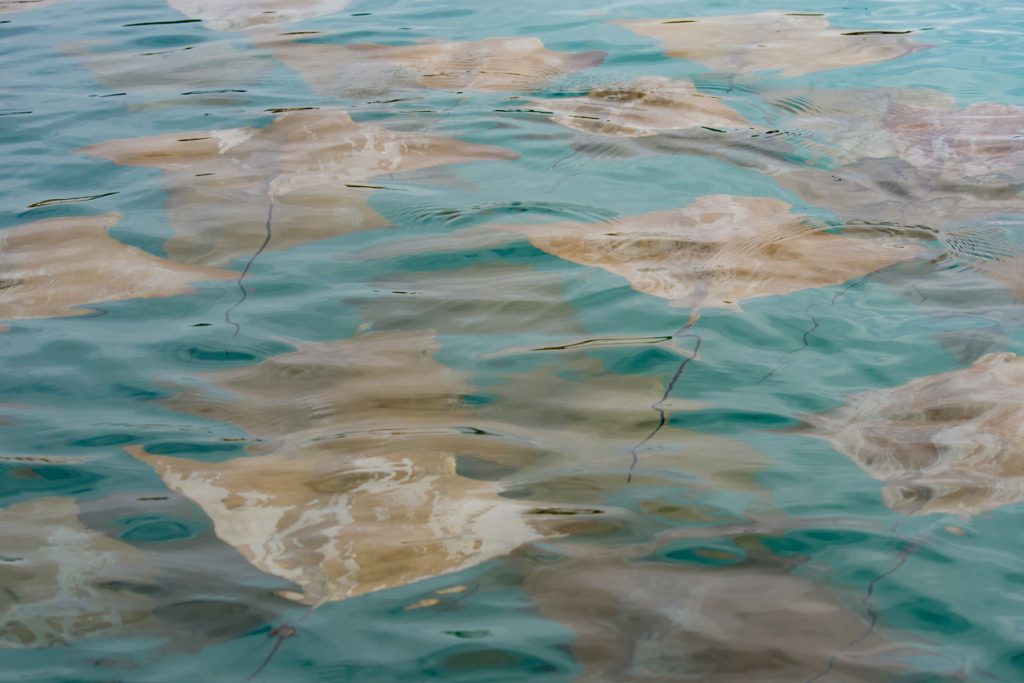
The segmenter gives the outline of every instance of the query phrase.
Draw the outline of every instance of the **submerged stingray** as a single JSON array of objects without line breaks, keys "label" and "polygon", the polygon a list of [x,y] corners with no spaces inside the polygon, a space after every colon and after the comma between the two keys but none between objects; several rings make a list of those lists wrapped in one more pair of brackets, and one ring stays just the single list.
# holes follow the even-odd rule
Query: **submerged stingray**
[{"label": "submerged stingray", "polygon": [[166,205],[175,234],[164,245],[171,259],[192,263],[221,263],[265,249],[273,250],[387,225],[385,220],[368,206],[367,200],[377,186],[367,183],[377,176],[475,160],[516,158],[513,151],[418,133],[397,132],[373,125],[354,122],[343,109],[284,112],[265,128],[239,128],[116,140],[87,147],[82,151],[124,165],[157,167],[165,171],[164,183],[169,195]]},{"label": "submerged stingray", "polygon": [[824,15],[767,12],[749,15],[711,16],[686,19],[625,21],[616,22],[636,33],[659,40],[668,56],[696,61],[720,72],[741,73],[779,68],[784,76],[797,76],[826,69],[871,64],[901,57],[925,46],[906,38],[910,31],[858,30],[831,28]]},{"label": "submerged stingray", "polygon": [[553,113],[551,119],[559,124],[587,133],[628,137],[642,137],[655,135],[663,131],[674,131],[698,128],[728,128],[738,126],[748,127],[750,123],[718,97],[699,93],[691,82],[660,77],[648,77],[617,86],[592,90],[586,96],[548,100],[536,105]]},{"label": "submerged stingray", "polygon": [[274,55],[300,74],[321,94],[342,95],[348,92],[397,88],[428,88],[460,91],[526,91],[539,89],[555,77],[600,64],[606,56],[604,52],[563,53],[546,49],[540,39],[529,37],[514,38],[492,38],[476,41],[452,42],[428,42],[410,45],[337,44],[283,41],[272,44]]},{"label": "submerged stingray", "polygon": [[243,30],[287,24],[342,11],[349,4],[349,0],[167,0],[168,5],[190,18],[202,20],[204,27],[215,30]]},{"label": "submerged stingray", "polygon": [[582,265],[599,267],[627,279],[634,290],[669,300],[673,305],[691,307],[736,307],[740,301],[757,297],[786,294],[808,288],[836,285],[919,255],[922,250],[910,244],[889,240],[848,237],[821,231],[804,217],[790,213],[788,204],[777,199],[719,195],[703,196],[681,209],[652,212],[606,223],[507,224],[500,227],[525,234],[536,248]]},{"label": "submerged stingray", "polygon": [[212,373],[206,377],[231,394],[220,400],[214,392],[193,390],[171,398],[170,407],[202,416],[229,421],[268,441],[249,450],[268,454],[221,463],[207,463],[150,455],[137,448],[130,452],[154,467],[169,487],[196,501],[213,520],[217,536],[237,549],[258,568],[296,583],[302,591],[285,596],[312,605],[391,587],[454,571],[502,554],[545,533],[530,517],[531,505],[500,497],[502,484],[463,477],[456,470],[457,456],[503,459],[528,449],[479,428],[460,400],[467,387],[460,376],[431,358],[436,346],[428,334],[378,332],[334,343],[302,344],[298,350],[247,368]]},{"label": "submerged stingray", "polygon": [[917,514],[940,512],[978,514],[1005,505],[1024,501],[1024,360],[1009,353],[986,354],[966,368],[915,379],[899,387],[862,392],[849,397],[846,405],[823,414],[804,416],[813,429],[808,434],[828,440],[837,451],[849,457],[870,475],[887,484],[882,494],[888,506]]},{"label": "submerged stingray", "polygon": [[83,305],[140,298],[168,297],[193,292],[192,282],[204,280],[223,280],[236,277],[235,273],[222,269],[176,263],[155,256],[111,238],[107,232],[120,218],[119,214],[109,213],[95,216],[47,219],[0,231],[0,264],[3,268],[3,279],[0,283],[0,319],[24,319],[84,315],[94,311]]},{"label": "submerged stingray", "polygon": [[259,569],[297,584],[300,592],[287,592],[282,596],[311,606],[405,584],[459,570],[505,554],[521,544],[544,536],[541,513],[531,514],[533,505],[501,497],[502,485],[457,475],[455,453],[472,448],[473,440],[463,435],[411,435],[354,436],[319,442],[302,449],[217,463],[150,455],[137,448],[128,449],[136,457],[153,466],[168,487],[194,500],[212,520],[217,536],[234,547]]},{"label": "submerged stingray", "polygon": [[149,619],[153,603],[146,595],[146,582],[151,582],[150,569],[143,553],[126,544],[84,527],[77,518],[78,508],[72,498],[51,497],[35,499],[0,509],[0,584],[5,589],[0,592],[0,647],[50,647],[88,636],[101,635],[131,627]]},{"label": "submerged stingray", "polygon": [[725,566],[701,567],[699,549],[690,562],[652,560],[658,544],[632,548],[560,543],[557,549],[569,555],[566,559],[536,563],[523,558],[524,589],[542,615],[566,626],[573,632],[572,653],[582,669],[576,680],[587,683],[697,680],[712,683],[790,683],[816,680],[819,673],[828,670],[823,680],[845,683],[888,679],[902,668],[897,657],[910,654],[874,631],[868,621],[850,611],[824,587],[767,562],[743,557],[743,552],[704,549],[703,562]]}]

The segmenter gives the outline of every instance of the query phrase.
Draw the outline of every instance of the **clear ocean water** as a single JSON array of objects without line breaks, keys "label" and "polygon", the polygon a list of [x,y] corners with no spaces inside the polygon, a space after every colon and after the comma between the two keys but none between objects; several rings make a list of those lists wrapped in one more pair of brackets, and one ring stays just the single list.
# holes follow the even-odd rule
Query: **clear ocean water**
[{"label": "clear ocean water", "polygon": [[[0,324],[0,681],[504,681],[923,682],[1024,680],[1024,378],[1009,355],[1023,350],[1024,6],[1009,2],[622,2],[314,1],[0,0]],[[682,93],[661,122],[620,123],[673,85]],[[698,32],[670,46],[633,20]],[[720,26],[707,17],[760,15]]]}]

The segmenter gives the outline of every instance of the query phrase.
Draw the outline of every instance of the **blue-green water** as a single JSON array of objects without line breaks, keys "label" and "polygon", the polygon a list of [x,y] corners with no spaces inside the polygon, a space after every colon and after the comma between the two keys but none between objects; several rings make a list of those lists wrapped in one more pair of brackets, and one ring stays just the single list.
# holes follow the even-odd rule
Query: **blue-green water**
[{"label": "blue-green water", "polygon": [[[97,282],[116,280],[109,242],[48,265],[56,286],[82,292],[75,310],[38,313],[17,282],[0,290],[2,311],[20,311],[0,336],[0,681],[1018,681],[1024,679],[1021,414],[1011,389],[998,473],[1012,494],[976,506],[926,505],[948,493],[914,481],[920,469],[877,477],[812,429],[812,418],[859,395],[966,368],[985,353],[1021,351],[1024,311],[1017,245],[1022,214],[1024,11],[1013,3],[433,3],[353,0],[292,23],[224,31],[217,21],[189,19],[160,0],[0,3],[0,224],[7,231],[49,220],[121,215],[109,234],[123,244],[179,261],[167,238],[186,231],[215,235],[233,215],[246,216],[254,242],[228,258],[202,264],[233,271],[200,280],[191,292],[136,298],[159,275],[148,271],[89,296]],[[679,208],[712,194],[781,200],[834,235],[872,226],[886,240],[905,238],[921,248],[912,259],[741,301],[742,309],[701,305],[699,321],[681,332],[695,306],[631,289],[629,280],[607,269],[540,248],[509,226],[557,221],[616,226],[635,214]],[[333,215],[332,233],[279,246],[288,229],[302,228],[302,192],[288,196],[266,223],[266,205],[287,162],[303,183],[321,164],[315,134],[269,142],[266,157],[117,163],[82,150],[113,139],[267,127],[277,119],[345,109],[357,123],[497,148],[484,157],[409,172],[350,175],[344,162],[310,191],[316,201],[356,191],[381,218],[378,225],[353,230],[348,213]],[[615,21],[768,12],[825,13],[830,24],[848,31],[910,31],[916,49],[888,60],[786,76],[777,69],[736,72],[666,55],[658,42]],[[315,89],[279,45],[293,39],[312,44],[410,44],[537,36],[549,51],[605,51],[600,62],[524,87],[473,89],[392,82],[402,68],[371,67],[344,85]],[[887,134],[869,115],[871,94],[925,88],[948,97],[948,111],[983,103],[1005,104],[1009,122],[988,132],[954,128],[929,148],[938,167],[949,141],[994,136],[1009,159],[997,171],[901,181],[883,168],[840,158]],[[718,137],[625,138],[571,130],[550,120],[545,108],[609,85],[657,75],[692,83],[751,123]],[[870,179],[863,204],[826,184],[807,190],[787,175],[815,168],[852,183]],[[219,205],[187,192],[211,171],[229,187]],[[833,104],[804,119],[773,103],[836,96]],[[505,512],[512,520],[458,526],[475,504]],[[202,478],[225,462],[255,462],[238,480]],[[358,483],[374,476],[416,480],[396,493]],[[884,490],[907,485],[924,504],[898,506]],[[29,258],[5,242],[4,270],[17,271]],[[330,70],[337,53],[314,54],[308,69]],[[319,348],[295,371],[266,369]],[[256,510],[240,530],[227,523],[227,512]],[[316,517],[343,496],[350,516]],[[413,525],[397,508],[408,502],[429,522]],[[273,518],[289,519],[291,537],[275,536]],[[24,248],[59,253],[60,237]],[[982,167],[992,150],[981,145],[968,154]],[[969,486],[969,466],[947,486]],[[60,285],[84,263],[84,281]],[[339,558],[309,558],[335,544]],[[295,577],[316,574],[320,593]],[[977,241],[976,254],[948,246]]]}]

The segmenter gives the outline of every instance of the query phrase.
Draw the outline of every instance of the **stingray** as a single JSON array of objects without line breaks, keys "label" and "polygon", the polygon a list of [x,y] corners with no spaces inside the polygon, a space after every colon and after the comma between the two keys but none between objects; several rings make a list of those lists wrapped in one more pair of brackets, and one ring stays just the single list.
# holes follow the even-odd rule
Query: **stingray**
[{"label": "stingray", "polygon": [[262,570],[295,583],[300,589],[284,596],[312,606],[459,570],[505,553],[525,542],[550,533],[544,515],[531,515],[534,506],[502,497],[503,484],[464,477],[457,470],[457,457],[512,460],[516,451],[534,455],[528,448],[480,428],[461,399],[468,388],[461,375],[434,361],[435,342],[425,333],[372,332],[339,342],[302,344],[295,352],[273,357],[251,367],[212,373],[205,377],[226,396],[214,390],[188,390],[169,400],[170,408],[234,423],[262,440],[248,449],[258,455],[215,464],[151,455],[133,447],[132,454],[153,466],[170,488],[196,501],[214,522],[216,534]]},{"label": "stingray", "polygon": [[972,104],[961,109],[925,108],[909,103],[895,103],[890,110],[885,125],[894,138],[897,155],[917,168],[949,181],[955,181],[967,177],[986,177],[1003,174],[1015,174],[1019,178],[1024,166],[1024,107],[989,103]]},{"label": "stingray", "polygon": [[825,232],[806,218],[790,212],[790,205],[777,199],[723,195],[703,196],[681,209],[651,212],[604,223],[505,224],[500,228],[525,234],[535,247],[578,264],[601,268],[626,279],[634,290],[668,300],[675,306],[738,308],[739,302],[757,297],[783,295],[809,288],[836,285],[922,254],[922,250],[911,244],[892,240],[856,238]]},{"label": "stingray", "polygon": [[214,463],[147,454],[134,446],[130,453],[153,467],[169,488],[194,500],[213,521],[215,533],[259,569],[294,583],[299,590],[281,593],[283,597],[314,606],[454,572],[508,553],[522,544],[552,534],[544,529],[548,519],[531,504],[502,497],[502,484],[459,476],[454,454],[473,449],[472,437],[457,435],[354,436],[319,441],[283,452]]},{"label": "stingray", "polygon": [[749,127],[750,123],[738,113],[722,102],[720,97],[699,93],[691,82],[660,77],[647,77],[623,84],[592,90],[584,96],[547,100],[535,106],[552,112],[551,120],[578,131],[595,134],[628,137],[643,137],[656,135],[660,132],[705,128],[720,128]]},{"label": "stingray", "polygon": [[863,392],[848,397],[844,406],[825,413],[805,416],[809,435],[828,440],[836,450],[854,461],[868,474],[886,484],[882,496],[889,507],[914,514],[941,513],[975,515],[1024,500],[1024,360],[1007,352],[984,355],[969,367],[919,378],[897,387]]},{"label": "stingray", "polygon": [[352,92],[375,92],[397,88],[426,88],[459,91],[528,91],[542,89],[552,78],[601,64],[605,56],[604,52],[563,53],[546,49],[538,38],[518,37],[459,42],[426,42],[409,45],[339,44],[281,41],[271,44],[274,55],[305,78],[320,93],[339,96]]},{"label": "stingray", "polygon": [[589,683],[698,680],[710,683],[798,683],[820,679],[840,683],[888,679],[913,663],[922,666],[920,655],[892,642],[874,630],[873,625],[844,606],[842,599],[814,581],[786,571],[781,558],[745,556],[743,551],[698,549],[692,561],[656,561],[653,556],[661,549],[658,542],[632,547],[558,543],[563,559],[540,561],[521,560],[525,591],[542,615],[563,624],[573,632],[572,653],[581,670],[576,680]]},{"label": "stingray", "polygon": [[204,27],[214,30],[228,30],[235,31],[266,28],[272,29],[278,26],[343,11],[349,3],[349,0],[167,0],[168,5],[190,18],[202,20]]},{"label": "stingray", "polygon": [[0,0],[0,14],[4,13],[24,11],[45,7],[64,1],[62,0]]},{"label": "stingray", "polygon": [[87,66],[95,75],[96,80],[110,90],[143,100],[131,106],[132,110],[146,110],[171,106],[202,106],[206,107],[234,105],[247,101],[247,92],[264,77],[274,63],[267,57],[242,48],[227,39],[142,52],[114,50],[103,44],[68,45],[67,51]]},{"label": "stingray", "polygon": [[189,263],[222,264],[241,256],[252,256],[263,249],[274,250],[354,232],[387,226],[387,221],[368,206],[367,200],[379,186],[372,184],[372,178],[436,166],[479,160],[516,158],[511,151],[418,133],[397,132],[371,124],[356,123],[343,109],[288,111],[263,128],[244,128],[183,133],[109,141],[85,148],[86,153],[111,160],[120,165],[157,167],[165,172],[164,185],[169,193],[166,206],[175,235],[166,241],[164,249],[171,259]]},{"label": "stingray", "polygon": [[72,498],[50,497],[14,504],[0,510],[0,584],[5,588],[0,593],[0,646],[18,648],[51,647],[89,636],[97,636],[126,631],[148,620],[153,604],[146,594],[152,580],[150,567],[143,552],[85,527],[77,519],[78,507]]},{"label": "stingray", "polygon": [[167,297],[194,292],[191,282],[207,280],[223,280],[235,277],[235,273],[222,269],[176,263],[155,256],[111,238],[107,232],[120,218],[119,214],[109,213],[87,217],[73,217],[42,220],[0,231],[0,260],[4,273],[0,286],[0,319],[23,319],[85,315],[95,311],[84,305],[132,299]]},{"label": "stingray", "polygon": [[687,19],[624,21],[617,22],[635,33],[658,40],[668,56],[696,61],[716,71],[727,73],[744,73],[765,70],[780,70],[784,76],[796,76],[827,69],[872,64],[898,58],[923,47],[906,36],[911,31],[899,30],[861,30],[832,28],[822,14],[791,14],[767,12],[749,15],[711,16]]}]

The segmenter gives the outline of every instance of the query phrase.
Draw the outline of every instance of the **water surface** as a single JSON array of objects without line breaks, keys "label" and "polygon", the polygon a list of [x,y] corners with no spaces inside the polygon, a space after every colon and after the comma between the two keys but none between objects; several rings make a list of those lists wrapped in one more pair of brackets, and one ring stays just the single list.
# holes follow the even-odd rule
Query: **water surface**
[{"label": "water surface", "polygon": [[691,3],[331,1],[190,2],[186,0],[0,1],[0,153],[5,171],[0,206],[0,428],[0,681],[398,681],[1019,681],[1024,675],[1022,385],[1024,158],[1024,14],[1011,3]]}]

